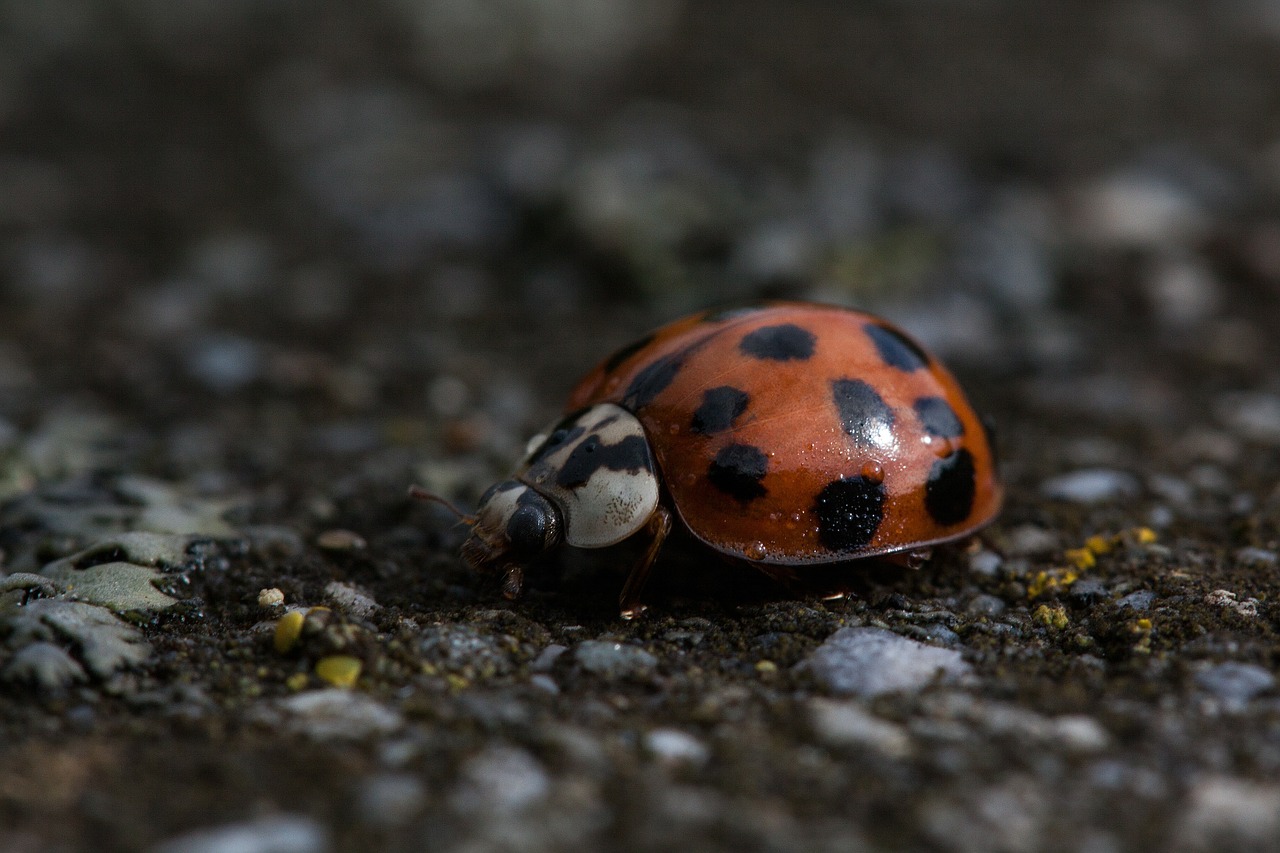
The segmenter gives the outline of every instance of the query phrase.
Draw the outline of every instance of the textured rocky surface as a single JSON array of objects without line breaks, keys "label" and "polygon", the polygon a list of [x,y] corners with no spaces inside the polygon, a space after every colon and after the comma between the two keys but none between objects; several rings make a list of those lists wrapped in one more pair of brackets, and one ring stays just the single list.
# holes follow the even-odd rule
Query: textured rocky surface
[{"label": "textured rocky surface", "polygon": [[[1280,534],[1280,143],[1272,121],[1280,22],[1275,3],[1017,3],[635,2],[383,0],[374,4],[78,2],[0,3],[0,850],[953,850],[1254,850],[1280,845],[1280,697],[1276,685]],[[943,356],[995,424],[1010,499],[1003,517],[976,541],[941,550],[921,571],[851,566],[858,594],[841,601],[791,596],[680,541],[665,554],[646,618],[620,622],[612,603],[635,548],[572,556],[530,572],[528,596],[510,604],[457,560],[463,531],[445,508],[406,499],[412,481],[470,506],[554,415],[575,377],[653,325],[700,306],[773,296],[834,301],[886,314]]]}]

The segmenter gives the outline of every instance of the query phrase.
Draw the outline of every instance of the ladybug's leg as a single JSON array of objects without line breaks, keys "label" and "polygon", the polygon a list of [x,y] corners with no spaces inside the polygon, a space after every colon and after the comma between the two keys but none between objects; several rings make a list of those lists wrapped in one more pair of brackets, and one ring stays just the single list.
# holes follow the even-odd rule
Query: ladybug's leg
[{"label": "ladybug's leg", "polygon": [[887,563],[903,568],[914,570],[919,570],[932,555],[932,549],[924,548],[882,555],[878,558]]},{"label": "ladybug's leg", "polygon": [[521,595],[523,588],[523,567],[517,563],[509,563],[503,568],[501,588],[503,597],[509,600],[515,600]]},{"label": "ladybug's leg", "polygon": [[619,598],[620,615],[624,619],[631,620],[642,614],[647,608],[639,599],[661,547],[672,526],[671,513],[659,503],[644,529],[650,538],[649,544],[641,558],[632,569],[625,582]]}]

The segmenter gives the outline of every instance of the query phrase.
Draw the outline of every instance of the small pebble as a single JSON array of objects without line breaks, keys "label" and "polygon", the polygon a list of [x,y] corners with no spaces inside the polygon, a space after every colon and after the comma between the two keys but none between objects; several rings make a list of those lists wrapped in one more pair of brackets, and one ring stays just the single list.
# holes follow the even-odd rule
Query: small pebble
[{"label": "small pebble", "polygon": [[1116,602],[1117,609],[1129,609],[1138,612],[1144,612],[1148,610],[1156,599],[1156,595],[1153,591],[1147,590],[1139,590],[1124,596]]},{"label": "small pebble", "polygon": [[1036,525],[1024,524],[1009,530],[1005,535],[1002,548],[1008,556],[1017,556],[1022,557],[1044,555],[1057,551],[1060,541],[1054,532]]},{"label": "small pebble", "polygon": [[368,737],[391,734],[403,726],[405,720],[398,712],[364,694],[336,688],[307,691],[280,700],[258,713],[269,722],[282,722],[287,728],[321,742],[335,740],[358,740]]},{"label": "small pebble", "polygon": [[1218,419],[1227,427],[1244,438],[1265,444],[1274,445],[1280,444],[1280,396],[1264,392],[1238,392],[1223,395],[1216,400],[1213,409]]},{"label": "small pebble", "polygon": [[972,555],[969,560],[970,571],[985,576],[994,576],[999,570],[1003,562],[1002,557],[994,551],[982,550]]},{"label": "small pebble", "polygon": [[816,698],[811,700],[808,707],[810,723],[818,738],[829,745],[838,747],[851,746],[871,748],[891,757],[899,758],[907,755],[911,749],[910,737],[902,727],[876,717],[854,702]]},{"label": "small pebble", "polygon": [[361,618],[368,618],[382,608],[370,594],[352,585],[337,581],[333,581],[326,585],[324,591],[326,596],[339,610]]},{"label": "small pebble", "polygon": [[285,598],[283,591],[277,588],[266,588],[259,591],[257,602],[260,608],[275,608],[283,605]]},{"label": "small pebble", "polygon": [[573,651],[574,659],[583,670],[604,678],[611,680],[642,676],[655,668],[658,661],[653,655],[639,647],[615,642],[590,640],[578,644]]},{"label": "small pebble", "polygon": [[664,764],[671,766],[700,766],[706,762],[709,756],[709,751],[705,744],[693,736],[678,729],[668,728],[659,728],[645,733],[643,741],[646,750]]},{"label": "small pebble", "polygon": [[423,782],[415,776],[405,773],[383,773],[365,779],[357,790],[356,803],[360,816],[366,824],[385,829],[403,826],[416,817],[426,804],[427,792]]},{"label": "small pebble", "polygon": [[230,393],[240,390],[257,380],[261,372],[263,361],[259,346],[253,341],[229,335],[208,336],[200,341],[188,356],[186,366],[188,373],[211,390],[220,393]]},{"label": "small pebble", "polygon": [[475,820],[489,821],[494,817],[511,816],[528,811],[546,799],[551,790],[551,780],[539,762],[525,750],[506,746],[489,746],[466,762],[460,770],[460,784],[448,797],[450,804],[457,813],[472,816]]},{"label": "small pebble", "polygon": [[1086,577],[1079,580],[1070,587],[1068,597],[1073,603],[1081,605],[1089,605],[1105,599],[1107,595],[1106,587],[1099,579]]},{"label": "small pebble", "polygon": [[529,681],[530,685],[543,692],[552,696],[557,695],[561,692],[558,684],[551,676],[544,673],[538,673],[530,676]]},{"label": "small pebble", "polygon": [[327,829],[311,818],[297,815],[274,815],[243,823],[232,824],[196,831],[167,840],[151,848],[150,853],[324,853],[332,848]]},{"label": "small pebble", "polygon": [[989,594],[979,594],[969,601],[966,607],[966,611],[973,615],[987,616],[992,617],[1001,615],[1006,610],[1007,606],[1003,599]]},{"label": "small pebble", "polygon": [[800,665],[809,669],[817,680],[834,693],[870,697],[895,692],[916,692],[934,683],[955,683],[965,680],[971,673],[971,667],[956,650],[939,648],[902,637],[888,630],[870,627],[848,627],[835,632]]},{"label": "small pebble", "polygon": [[552,643],[545,647],[534,659],[529,665],[529,671],[539,673],[550,672],[555,662],[568,648],[562,644]]},{"label": "small pebble", "polygon": [[1244,565],[1259,568],[1274,567],[1280,560],[1280,553],[1274,550],[1252,547],[1245,547],[1235,551],[1233,555],[1235,562]]},{"label": "small pebble", "polygon": [[1197,686],[1226,703],[1237,706],[1245,704],[1256,696],[1274,688],[1277,680],[1270,670],[1254,664],[1235,662],[1224,662],[1206,668],[1196,673],[1194,680]]},{"label": "small pebble", "polygon": [[322,549],[335,551],[356,550],[363,550],[367,544],[363,537],[353,531],[342,529],[330,529],[321,533],[316,537],[315,544]]},{"label": "small pebble", "polygon": [[1274,849],[1276,840],[1280,833],[1280,785],[1225,777],[1209,777],[1198,780],[1188,793],[1174,837],[1180,840],[1179,850],[1222,850],[1241,851]]},{"label": "small pebble", "polygon": [[1047,498],[1082,504],[1092,504],[1131,498],[1140,494],[1140,484],[1136,477],[1124,471],[1105,468],[1093,468],[1080,470],[1052,478],[1043,482],[1040,491]]}]

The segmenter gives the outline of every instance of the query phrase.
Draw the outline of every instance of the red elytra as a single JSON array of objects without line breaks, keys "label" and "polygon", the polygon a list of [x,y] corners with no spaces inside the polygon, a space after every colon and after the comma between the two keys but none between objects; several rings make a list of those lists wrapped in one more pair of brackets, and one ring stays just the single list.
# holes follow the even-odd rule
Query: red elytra
[{"label": "red elytra", "polygon": [[750,560],[787,565],[830,562],[920,548],[969,535],[994,520],[1003,495],[989,434],[952,374],[904,333],[874,315],[837,307],[798,303],[776,303],[754,308],[698,314],[672,322],[601,362],[571,393],[565,410],[572,411],[600,402],[614,402],[635,413],[644,427],[678,517],[696,537],[720,552]]}]

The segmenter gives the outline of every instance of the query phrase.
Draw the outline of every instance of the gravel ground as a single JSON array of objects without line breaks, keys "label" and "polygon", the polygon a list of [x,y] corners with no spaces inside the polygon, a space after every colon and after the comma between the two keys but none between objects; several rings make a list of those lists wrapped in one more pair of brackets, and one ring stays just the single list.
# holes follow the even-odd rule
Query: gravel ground
[{"label": "gravel ground", "polygon": [[[0,9],[0,851],[115,850],[318,853],[331,850],[915,850],[988,851],[1259,850],[1280,845],[1280,520],[1280,141],[1280,4],[1264,1],[1075,4],[621,0],[381,0],[372,4],[42,0]],[[685,543],[666,553],[646,617],[622,622],[613,603],[633,549],[570,555],[533,573],[526,598],[511,604],[458,560],[462,532],[446,509],[405,498],[413,482],[472,506],[596,360],[657,324],[691,310],[764,297],[803,298],[858,306],[891,317],[944,357],[995,424],[1009,501],[997,524],[916,571],[850,566],[859,593],[842,601],[796,598]]]}]

